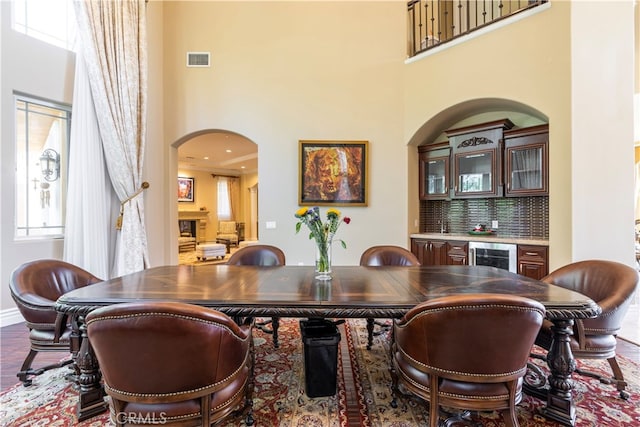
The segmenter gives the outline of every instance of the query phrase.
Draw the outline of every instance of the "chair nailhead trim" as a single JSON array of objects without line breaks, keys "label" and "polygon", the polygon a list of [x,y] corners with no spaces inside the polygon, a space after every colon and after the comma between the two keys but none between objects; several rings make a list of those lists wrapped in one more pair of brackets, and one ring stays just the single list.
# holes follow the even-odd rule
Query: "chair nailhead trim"
[{"label": "chair nailhead trim", "polygon": [[[448,374],[453,374],[472,377],[478,375],[478,374],[467,373],[463,372],[447,370],[442,369],[431,366],[418,361],[413,358],[409,355],[401,348],[397,349],[408,359],[414,363],[435,372],[438,372]],[[526,366],[524,368],[504,373],[488,374],[480,374],[484,376],[495,377],[507,375],[512,375],[521,374],[526,372]]]},{"label": "chair nailhead trim", "polygon": [[250,352],[248,351],[242,364],[232,374],[225,378],[215,383],[202,387],[190,390],[183,391],[179,392],[165,393],[155,393],[151,394],[137,393],[131,393],[126,391],[122,391],[111,387],[107,384],[104,384],[106,389],[125,396],[140,397],[154,397],[177,396],[188,394],[196,392],[200,392],[209,389],[213,389],[226,381],[230,378],[234,377],[237,373],[243,369],[247,363],[248,358]]}]

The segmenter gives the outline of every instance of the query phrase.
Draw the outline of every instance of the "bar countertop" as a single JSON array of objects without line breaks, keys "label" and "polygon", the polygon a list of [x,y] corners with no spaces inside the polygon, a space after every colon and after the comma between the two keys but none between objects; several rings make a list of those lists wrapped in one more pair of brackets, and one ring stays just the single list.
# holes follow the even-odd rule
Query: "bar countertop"
[{"label": "bar countertop", "polygon": [[522,245],[528,245],[549,246],[549,240],[514,237],[501,237],[498,230],[495,235],[474,235],[466,233],[417,233],[409,235],[413,239],[431,239],[455,241],[468,241],[481,242],[506,243]]}]

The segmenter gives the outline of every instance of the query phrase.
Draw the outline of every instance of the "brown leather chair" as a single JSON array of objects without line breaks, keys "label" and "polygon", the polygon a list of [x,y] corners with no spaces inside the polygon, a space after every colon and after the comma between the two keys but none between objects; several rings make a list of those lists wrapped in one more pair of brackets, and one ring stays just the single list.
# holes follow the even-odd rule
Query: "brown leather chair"
[{"label": "brown leather chair", "polygon": [[[613,377],[603,377],[577,368],[576,373],[596,378],[605,383],[614,383],[622,399],[629,399],[629,393],[625,391],[627,384],[616,359],[617,334],[621,327],[634,293],[638,286],[638,272],[631,267],[614,261],[598,260],[587,260],[570,264],[554,271],[542,279],[545,282],[576,291],[589,297],[601,307],[602,312],[598,317],[589,319],[578,319],[574,321],[573,334],[570,338],[570,344],[574,358],[580,359],[607,359],[613,372]],[[547,350],[550,348],[552,335],[551,330],[552,322],[545,320],[536,340],[536,344]]]},{"label": "brown leather chair", "polygon": [[102,281],[90,273],[72,264],[58,260],[46,259],[24,263],[12,272],[9,284],[11,294],[29,329],[30,349],[17,376],[24,386],[32,385],[32,376],[39,375],[47,370],[60,367],[72,363],[70,359],[62,362],[35,369],[31,366],[38,352],[68,352],[72,351],[70,344],[71,329],[67,316],[55,310],[55,304],[58,298],[69,291]]},{"label": "brown leather chair", "polygon": [[[372,246],[364,251],[361,256],[360,261],[360,266],[419,266],[420,262],[414,254],[408,250],[398,246],[388,245]],[[379,335],[389,329],[390,325],[375,321],[373,318],[368,318],[367,322],[368,338],[367,349],[371,349],[374,335]],[[381,326],[382,330],[374,333],[375,325]]]},{"label": "brown leather chair", "polygon": [[[270,245],[259,244],[257,245],[252,245],[241,248],[232,254],[229,258],[226,264],[230,265],[247,266],[258,266],[262,267],[279,266],[285,265],[286,261],[285,254],[280,248]],[[257,322],[256,325],[262,331],[273,335],[273,343],[275,348],[279,347],[278,339],[279,317],[274,317],[269,320],[262,322]],[[268,324],[271,324],[271,329],[266,328]]]},{"label": "brown leather chair", "polygon": [[[393,390],[412,394],[430,402],[430,427],[438,426],[440,415],[440,406],[471,411],[502,411],[505,425],[518,426],[515,406],[521,401],[523,378],[526,372],[529,355],[545,314],[545,309],[542,303],[518,296],[491,294],[468,294],[440,298],[417,305],[402,318],[394,320],[392,351],[392,368]],[[398,405],[394,394],[392,406]]]},{"label": "brown leather chair", "polygon": [[110,399],[111,420],[118,426],[147,424],[152,423],[177,426],[209,426],[232,414],[247,410],[246,419],[247,425],[253,424],[252,410],[253,362],[251,323],[239,325],[223,313],[203,307],[177,302],[137,302],[112,305],[96,309],[87,315],[86,320],[88,337],[96,355],[104,381],[105,390]]}]

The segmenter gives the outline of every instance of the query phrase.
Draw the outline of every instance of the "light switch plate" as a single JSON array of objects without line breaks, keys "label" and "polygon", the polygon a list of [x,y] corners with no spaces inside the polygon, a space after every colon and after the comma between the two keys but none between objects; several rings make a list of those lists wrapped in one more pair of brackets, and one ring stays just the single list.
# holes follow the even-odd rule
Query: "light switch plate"
[{"label": "light switch plate", "polygon": [[492,229],[497,229],[499,228],[498,223],[498,221],[497,220],[493,220],[492,223]]},{"label": "light switch plate", "polygon": [[274,221],[266,221],[265,225],[266,229],[276,229],[276,222]]}]

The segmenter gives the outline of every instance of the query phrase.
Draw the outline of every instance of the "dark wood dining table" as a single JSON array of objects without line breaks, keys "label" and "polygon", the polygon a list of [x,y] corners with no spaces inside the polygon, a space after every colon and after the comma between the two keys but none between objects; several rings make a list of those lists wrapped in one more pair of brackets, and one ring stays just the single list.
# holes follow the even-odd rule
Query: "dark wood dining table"
[{"label": "dark wood dining table", "polygon": [[245,266],[211,265],[200,266],[178,265],[156,267],[91,285],[64,294],[57,302],[56,309],[71,316],[73,328],[71,350],[80,373],[78,381],[80,392],[77,415],[80,421],[106,411],[100,371],[86,332],[84,317],[93,310],[106,305],[136,301],[177,301],[213,308],[233,317],[399,318],[417,304],[436,298],[459,294],[480,293],[515,294],[539,301],[546,307],[546,317],[555,324],[553,345],[548,353],[549,381],[536,395],[546,397],[547,403],[541,414],[565,425],[575,425],[576,411],[572,396],[573,382],[571,376],[576,366],[568,343],[574,319],[596,317],[600,312],[600,306],[582,294],[492,267],[476,266],[397,267],[334,266],[332,280],[316,280],[311,266],[251,267]]}]

